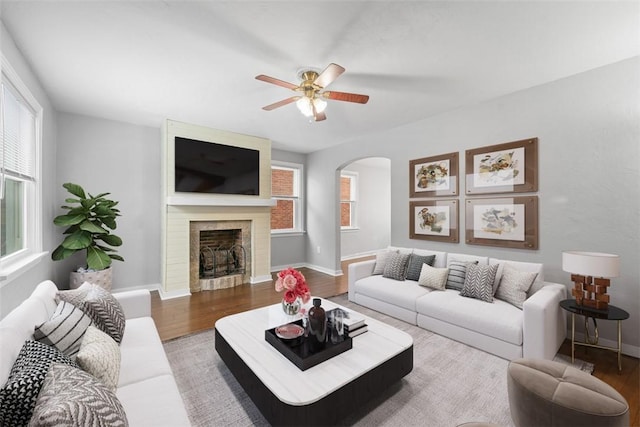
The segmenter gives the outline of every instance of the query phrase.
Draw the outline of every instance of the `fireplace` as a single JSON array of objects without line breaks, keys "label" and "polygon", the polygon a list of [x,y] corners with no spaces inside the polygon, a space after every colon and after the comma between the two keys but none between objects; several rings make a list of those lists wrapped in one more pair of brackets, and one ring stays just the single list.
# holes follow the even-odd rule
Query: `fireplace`
[{"label": "fireplace", "polygon": [[203,290],[214,290],[234,287],[250,281],[251,261],[251,221],[190,221],[190,291],[195,292]]}]

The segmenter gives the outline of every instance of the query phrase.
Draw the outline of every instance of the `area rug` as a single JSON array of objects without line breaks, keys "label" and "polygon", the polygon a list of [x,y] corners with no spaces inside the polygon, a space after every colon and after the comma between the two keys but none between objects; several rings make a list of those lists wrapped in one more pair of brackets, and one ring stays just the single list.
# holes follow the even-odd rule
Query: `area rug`
[{"label": "area rug", "polygon": [[[350,302],[342,295],[331,299],[337,303],[389,324],[410,334],[414,340],[414,367],[412,372],[378,398],[361,408],[354,408],[354,413],[344,420],[344,425],[367,426],[415,426],[422,425],[451,427],[468,422],[489,422],[504,426],[512,426],[508,402],[506,373],[508,361]],[[191,421],[194,426],[228,425],[233,426],[269,425],[217,354],[214,347],[214,330],[209,330],[166,342],[164,346]]]}]

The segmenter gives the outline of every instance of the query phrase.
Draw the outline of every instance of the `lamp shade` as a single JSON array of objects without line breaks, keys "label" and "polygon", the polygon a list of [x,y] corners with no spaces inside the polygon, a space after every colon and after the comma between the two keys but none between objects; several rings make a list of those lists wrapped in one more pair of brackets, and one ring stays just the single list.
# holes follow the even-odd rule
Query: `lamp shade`
[{"label": "lamp shade", "polygon": [[619,277],[619,256],[613,254],[590,252],[570,251],[562,252],[562,269],[569,273],[602,278]]}]

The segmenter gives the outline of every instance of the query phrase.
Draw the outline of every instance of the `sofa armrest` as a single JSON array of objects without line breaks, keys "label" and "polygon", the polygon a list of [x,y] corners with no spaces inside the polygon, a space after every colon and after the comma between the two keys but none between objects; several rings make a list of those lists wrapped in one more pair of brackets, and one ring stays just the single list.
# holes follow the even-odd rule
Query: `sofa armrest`
[{"label": "sofa armrest", "polygon": [[524,302],[523,307],[523,358],[553,359],[566,337],[566,316],[559,304],[566,296],[566,286],[559,284],[546,282],[544,286]]},{"label": "sofa armrest", "polygon": [[358,280],[372,275],[375,265],[376,260],[368,260],[355,263],[349,264],[348,269],[348,299],[353,302],[355,298],[355,282]]},{"label": "sofa armrest", "polygon": [[125,317],[127,319],[142,317],[151,317],[151,302],[150,291],[145,289],[140,290],[136,290],[114,293],[112,294],[120,303],[124,311]]}]

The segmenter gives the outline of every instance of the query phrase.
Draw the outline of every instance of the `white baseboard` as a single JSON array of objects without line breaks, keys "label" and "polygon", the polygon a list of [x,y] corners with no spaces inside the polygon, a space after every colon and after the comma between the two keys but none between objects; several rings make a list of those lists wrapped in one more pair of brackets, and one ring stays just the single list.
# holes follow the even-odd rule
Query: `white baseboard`
[{"label": "white baseboard", "polygon": [[146,289],[150,291],[160,291],[161,285],[159,284],[149,284],[147,285],[143,285],[135,286],[123,287],[113,288],[112,287],[111,292],[115,293],[120,292],[124,292],[137,290]]},{"label": "white baseboard", "polygon": [[272,272],[278,272],[289,267],[296,268],[296,269],[303,268],[308,268],[328,275],[335,276],[342,276],[343,274],[342,270],[332,270],[322,267],[306,263],[299,263],[295,264],[292,264],[284,266],[272,266],[271,269]]},{"label": "white baseboard", "polygon": [[[640,358],[640,347],[627,344],[623,342],[621,352],[625,355],[637,358]],[[598,341],[598,345],[600,345],[617,349],[618,344],[616,340],[611,340],[600,337]],[[575,339],[576,337],[576,341],[584,341],[584,333],[580,332],[576,332]],[[567,338],[570,342],[571,338],[571,330],[572,329],[568,328],[567,333]],[[581,346],[575,346],[578,347],[583,347]]]},{"label": "white baseboard", "polygon": [[253,277],[253,275],[250,279],[250,283],[252,284],[256,284],[259,283],[268,282],[273,280],[271,275],[264,275],[260,276],[257,276]]},{"label": "white baseboard", "polygon": [[182,297],[189,296],[192,294],[189,290],[181,290],[166,292],[162,290],[162,288],[159,289],[160,299],[165,300]]},{"label": "white baseboard", "polygon": [[374,251],[370,251],[359,253],[347,255],[341,257],[341,261],[345,261],[353,259],[361,258],[366,257],[373,256],[377,254],[378,250],[372,250]]}]

